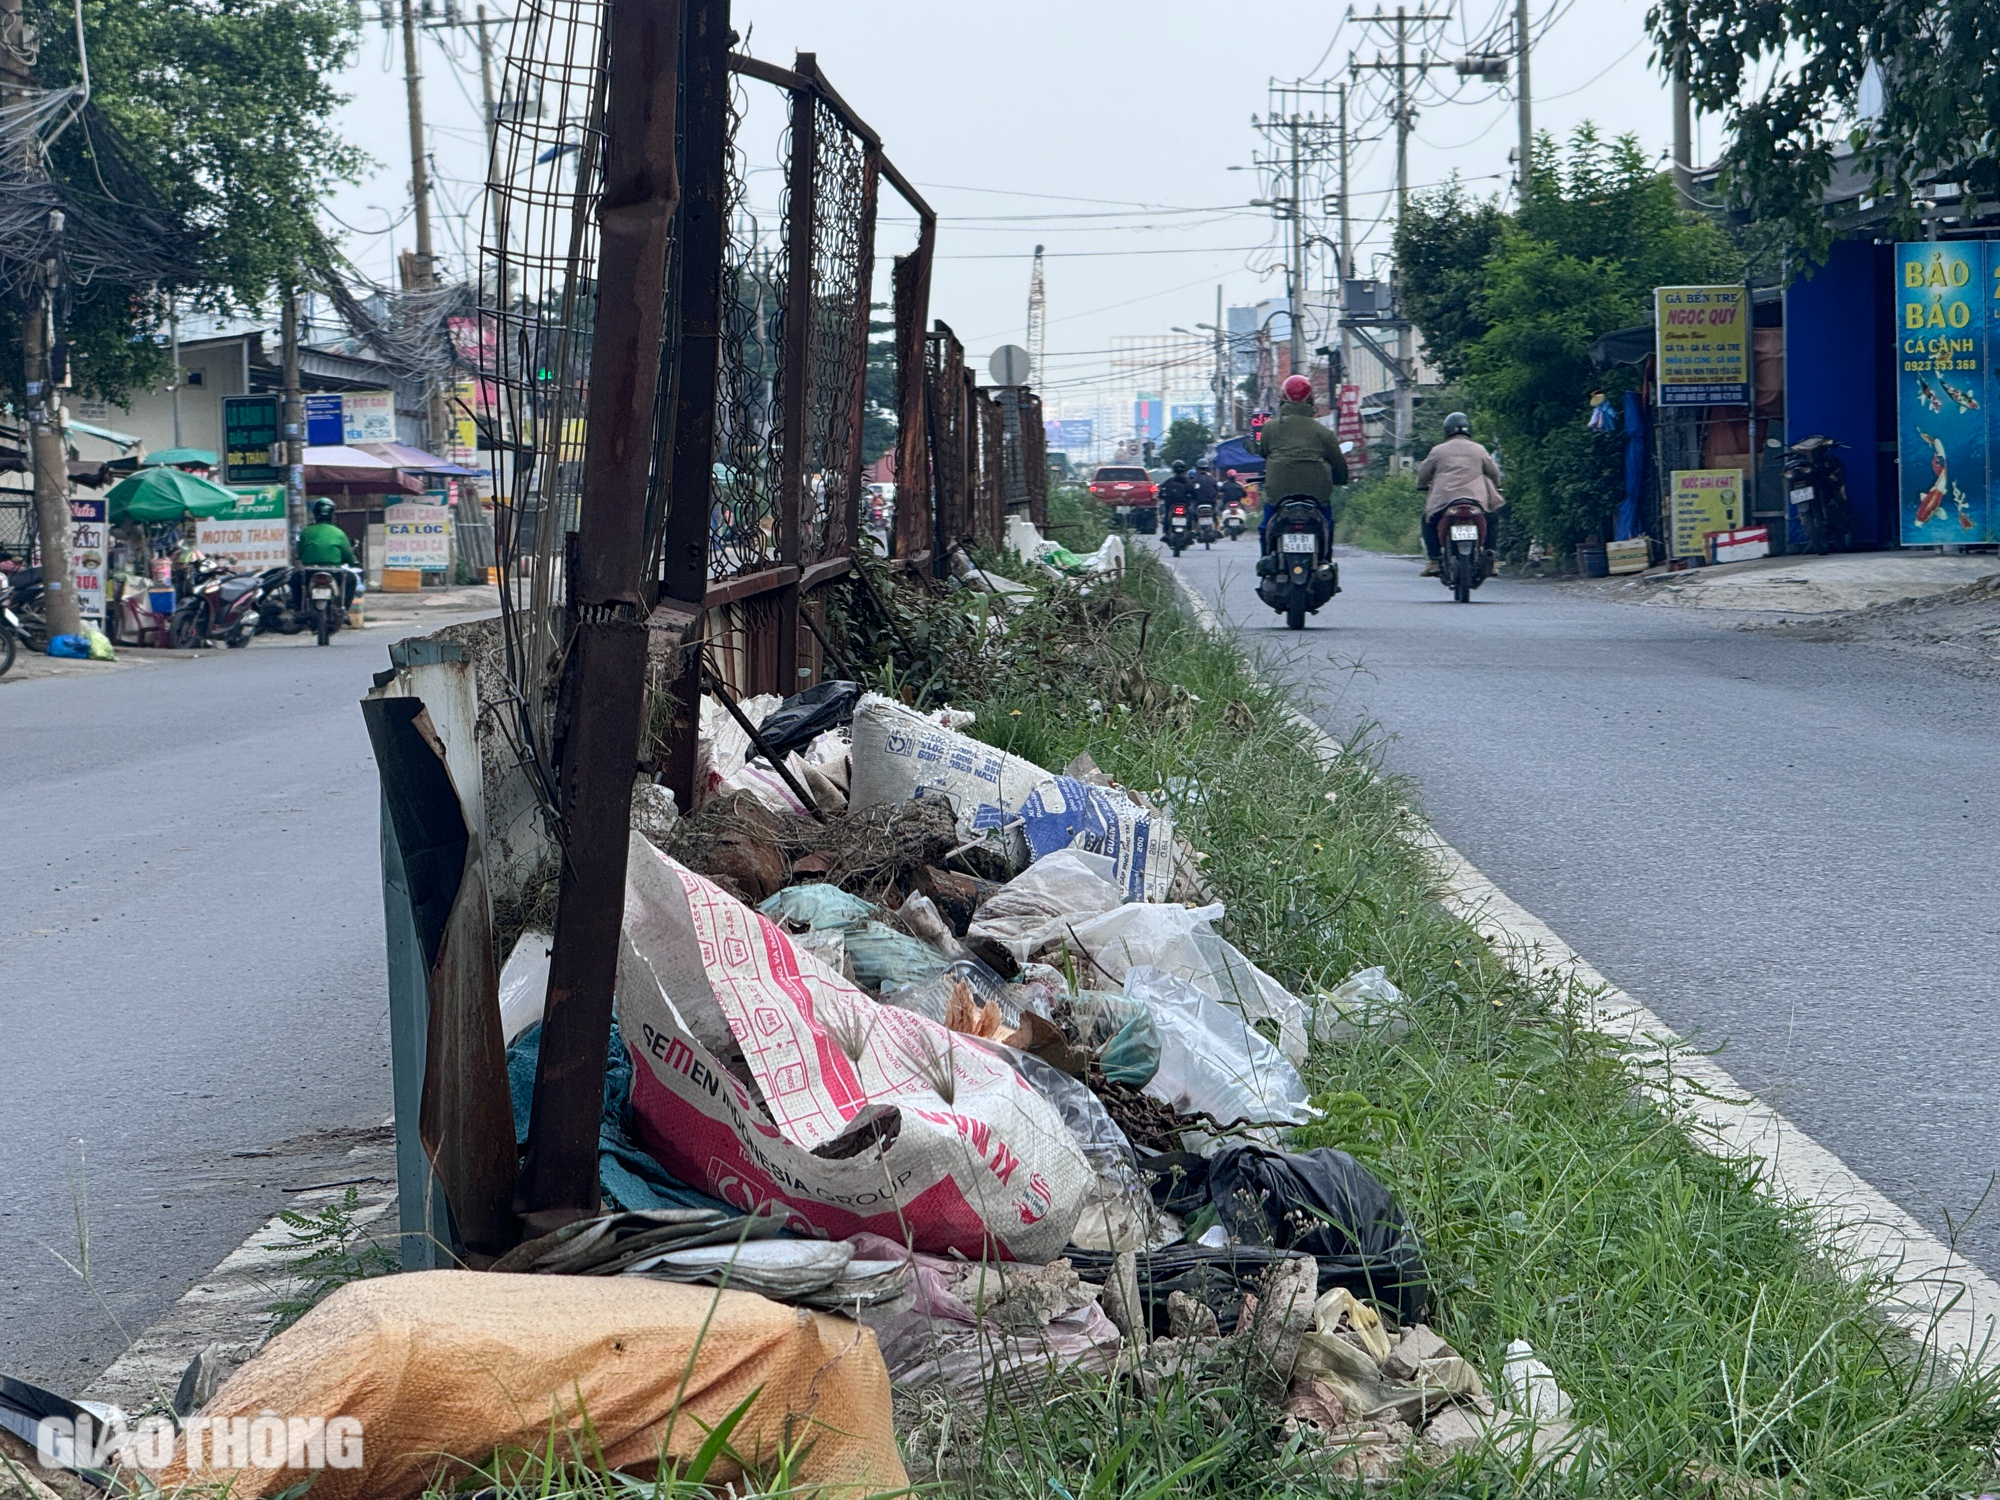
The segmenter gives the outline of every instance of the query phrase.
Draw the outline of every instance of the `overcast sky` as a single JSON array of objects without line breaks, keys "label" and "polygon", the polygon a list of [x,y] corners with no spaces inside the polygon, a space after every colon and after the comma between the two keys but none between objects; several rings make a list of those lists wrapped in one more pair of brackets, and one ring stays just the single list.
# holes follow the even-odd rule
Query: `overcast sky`
[{"label": "overcast sky", "polygon": [[[1347,81],[1350,55],[1372,62],[1389,33],[1348,19],[1344,5],[1234,8],[1170,0],[1143,6],[1025,0],[979,6],[910,0],[735,0],[733,23],[755,55],[789,64],[795,49],[814,50],[827,77],[883,137],[888,155],[925,191],[942,217],[931,310],[956,328],[980,363],[997,343],[1023,340],[1031,250],[1046,245],[1051,391],[1083,392],[1103,376],[1109,339],[1212,320],[1217,284],[1232,305],[1283,295],[1279,226],[1247,200],[1265,193],[1251,165],[1271,77]],[[1643,0],[1532,0],[1535,126],[1562,134],[1588,118],[1610,133],[1635,132],[1650,155],[1663,153],[1671,131],[1667,88],[1648,63]],[[1431,11],[1450,18],[1421,30],[1444,63],[1424,81],[1411,153],[1411,184],[1434,184],[1456,172],[1480,193],[1502,190],[1516,133],[1513,95],[1484,82],[1461,83],[1448,63],[1490,35],[1506,46],[1508,0],[1432,0]],[[408,141],[400,42],[371,21],[346,87],[353,96],[339,124],[379,165],[367,181],[332,198],[349,252],[368,273],[387,280],[393,249],[410,246]],[[425,39],[425,101],[439,196],[439,247],[453,262],[476,244],[485,153],[479,121],[477,58],[465,33]],[[1383,106],[1385,75],[1365,72],[1353,85],[1352,200],[1365,255],[1386,249],[1395,153]],[[755,196],[776,199],[776,177]]]}]

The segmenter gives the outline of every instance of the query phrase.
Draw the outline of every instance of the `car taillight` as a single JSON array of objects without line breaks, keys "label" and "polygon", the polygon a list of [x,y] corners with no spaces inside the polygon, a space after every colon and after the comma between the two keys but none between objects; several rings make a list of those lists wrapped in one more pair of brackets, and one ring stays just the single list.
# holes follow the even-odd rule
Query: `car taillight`
[{"label": "car taillight", "polygon": [[1158,489],[1157,485],[1149,484],[1146,487],[1146,493],[1148,499],[1157,498]]}]

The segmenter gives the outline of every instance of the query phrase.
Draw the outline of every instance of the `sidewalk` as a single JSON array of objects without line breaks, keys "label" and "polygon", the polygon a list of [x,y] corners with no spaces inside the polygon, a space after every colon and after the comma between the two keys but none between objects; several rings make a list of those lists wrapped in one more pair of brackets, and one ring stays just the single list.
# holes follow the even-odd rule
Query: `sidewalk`
[{"label": "sidewalk", "polygon": [[1992,554],[1947,554],[1925,551],[1874,552],[1776,557],[1676,572],[1658,569],[1639,576],[1588,581],[1584,586],[1621,602],[1784,616],[1823,616],[1942,594],[2000,572],[2000,558]]},{"label": "sidewalk", "polygon": [[499,588],[492,584],[471,585],[424,589],[416,592],[385,592],[372,589],[362,600],[367,625],[402,623],[443,614],[474,614],[499,611]]}]

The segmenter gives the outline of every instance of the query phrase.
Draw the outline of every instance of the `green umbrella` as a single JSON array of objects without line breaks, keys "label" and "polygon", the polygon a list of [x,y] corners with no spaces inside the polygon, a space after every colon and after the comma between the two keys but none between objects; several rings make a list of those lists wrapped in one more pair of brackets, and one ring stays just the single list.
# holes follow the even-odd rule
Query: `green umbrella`
[{"label": "green umbrella", "polygon": [[167,466],[196,465],[213,469],[217,464],[217,455],[211,451],[194,448],[181,448],[177,447],[150,454],[143,461],[146,466]]},{"label": "green umbrella", "polygon": [[146,468],[113,486],[107,495],[111,524],[130,521],[149,522],[177,522],[190,515],[206,519],[234,509],[239,497],[230,491],[183,470],[170,468]]}]

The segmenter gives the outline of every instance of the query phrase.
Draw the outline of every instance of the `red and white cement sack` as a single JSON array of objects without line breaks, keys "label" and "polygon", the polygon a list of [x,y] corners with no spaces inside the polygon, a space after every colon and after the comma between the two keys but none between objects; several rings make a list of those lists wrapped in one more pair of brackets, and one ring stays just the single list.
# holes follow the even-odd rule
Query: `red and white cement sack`
[{"label": "red and white cement sack", "polygon": [[617,1005],[622,1036],[633,1054],[632,1125],[640,1143],[676,1177],[748,1212],[782,1205],[798,1229],[839,1238],[870,1231],[922,1251],[1044,1262],[1059,1254],[1081,1209],[1092,1171],[1059,1114],[1009,1066],[978,1043],[911,1012],[878,1003],[794,945],[778,925],[635,836],[630,846]]}]

